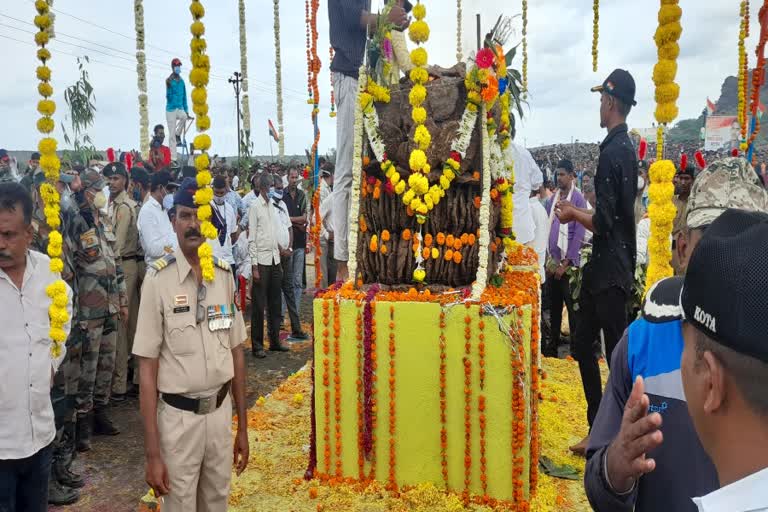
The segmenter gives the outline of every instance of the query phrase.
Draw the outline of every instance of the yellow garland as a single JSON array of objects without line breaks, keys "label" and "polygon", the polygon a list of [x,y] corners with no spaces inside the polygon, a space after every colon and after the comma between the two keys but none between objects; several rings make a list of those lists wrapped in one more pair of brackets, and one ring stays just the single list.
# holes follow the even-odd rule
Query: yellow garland
[{"label": "yellow garland", "polygon": [[[210,128],[210,120],[208,116],[207,93],[206,89],[209,80],[210,60],[206,53],[207,44],[203,36],[205,32],[205,26],[202,21],[205,14],[205,10],[200,0],[192,0],[190,11],[194,20],[190,28],[193,37],[190,45],[192,68],[190,75],[190,81],[195,87],[192,91],[193,111],[197,114],[196,127],[199,133],[194,140],[195,148],[200,149],[204,153],[195,159],[198,189],[195,195],[195,202],[198,206],[198,217],[201,222],[201,234],[208,239],[215,239],[218,233],[210,220],[212,212],[210,206],[213,196],[213,191],[211,187],[212,176],[209,170],[210,161],[207,155],[207,151],[212,146],[210,136],[204,133]],[[214,280],[214,268],[212,248],[208,243],[204,243],[199,247],[198,252],[203,278],[209,282]]]},{"label": "yellow garland", "polygon": [[737,111],[738,121],[741,131],[740,148],[743,153],[747,148],[747,142],[745,137],[747,120],[746,113],[746,94],[747,68],[747,56],[745,46],[745,40],[747,36],[748,27],[747,22],[747,0],[742,0],[740,7],[740,28],[738,44],[738,58],[739,62],[738,75],[738,104]]},{"label": "yellow garland", "polygon": [[676,209],[672,201],[674,190],[672,183],[676,170],[674,163],[669,160],[659,160],[652,165],[649,170],[650,185],[649,190],[650,203],[648,208],[648,212],[651,223],[648,245],[649,262],[647,272],[645,291],[647,293],[651,286],[662,279],[673,275],[673,270],[670,264],[671,256],[671,236]]},{"label": "yellow garland", "polygon": [[[679,54],[679,47],[677,43],[682,33],[680,22],[682,15],[682,9],[677,5],[679,0],[661,0],[658,16],[659,24],[654,37],[657,47],[658,61],[653,70],[653,80],[656,87],[655,96],[657,104],[654,117],[661,126],[670,123],[678,116],[678,109],[676,102],[679,95],[679,87],[674,82],[677,71],[676,59]],[[660,128],[657,132],[657,154],[663,155],[663,132]]]},{"label": "yellow garland", "polygon": [[[51,229],[49,236],[47,251],[50,258],[50,271],[60,277],[46,288],[46,293],[51,300],[49,311],[51,347],[51,355],[55,358],[60,356],[62,344],[66,341],[66,334],[62,326],[70,319],[67,310],[67,286],[60,276],[63,266],[62,256],[63,246],[63,239],[58,229],[61,223],[59,202],[60,198],[55,186],[59,178],[60,162],[56,153],[57,143],[54,138],[45,137],[40,140],[38,147],[41,168],[44,172],[46,180],[40,187],[40,193],[43,200],[47,224]],[[40,81],[38,92],[42,97],[37,106],[38,112],[43,116],[37,122],[38,130],[43,134],[51,133],[55,125],[52,116],[57,108],[55,102],[49,99],[53,94],[53,89],[50,84],[51,70],[46,64],[52,55],[45,47],[50,38],[50,32],[53,27],[53,19],[47,2],[39,1],[34,4],[37,12],[33,23],[41,30],[35,34],[35,41],[40,48],[36,54],[41,63],[37,70],[37,76]]]},{"label": "yellow garland", "polygon": [[[424,85],[428,80],[428,73],[426,68],[428,60],[427,50],[420,46],[411,51],[410,57],[414,68],[409,75],[414,85],[409,94],[409,102],[412,108],[412,117],[415,123],[414,142],[419,148],[412,151],[408,161],[413,174],[409,177],[408,184],[415,196],[409,202],[404,201],[412,194],[403,197],[403,201],[415,212],[418,224],[425,224],[427,213],[432,210],[442,197],[439,190],[428,195],[429,189],[428,175],[430,170],[426,153],[431,144],[431,135],[424,124],[426,120],[426,111],[422,106],[427,96],[427,91]],[[429,25],[424,21],[426,14],[426,7],[419,2],[413,9],[413,14],[416,20],[409,27],[409,35],[412,41],[420,45],[428,40],[430,31]],[[405,186],[398,183],[399,176],[391,167],[388,177],[397,190],[405,191]]]},{"label": "yellow garland", "polygon": [[598,47],[599,25],[599,0],[594,0],[593,5],[593,31],[592,54],[592,62],[593,72],[596,72],[598,67]]}]

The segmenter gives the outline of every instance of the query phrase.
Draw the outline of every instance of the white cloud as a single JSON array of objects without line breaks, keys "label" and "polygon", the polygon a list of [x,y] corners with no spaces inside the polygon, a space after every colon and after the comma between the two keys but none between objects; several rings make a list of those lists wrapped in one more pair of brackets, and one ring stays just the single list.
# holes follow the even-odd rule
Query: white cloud
[{"label": "white cloud", "polygon": [[[630,70],[636,80],[638,105],[629,118],[631,126],[648,127],[653,120],[653,86],[650,76],[657,56],[653,40],[658,2],[649,0],[601,2],[598,73],[591,72],[592,2],[575,3],[567,0],[529,0],[529,115],[518,128],[518,140],[531,144],[601,139],[605,133],[599,128],[597,99],[588,88],[602,81],[615,66]],[[88,54],[94,61],[88,68],[96,93],[97,112],[95,125],[89,132],[99,147],[139,148],[139,137],[132,2],[58,2],[54,6],[87,22],[60,14],[56,18],[57,32],[91,40],[91,44],[61,36],[53,45],[53,83],[59,108],[55,116],[58,124],[64,116],[63,89],[77,79],[75,60],[70,54]],[[723,79],[737,70],[738,3],[719,0],[680,0],[684,12],[678,78],[682,93],[679,103],[682,118],[699,116],[707,96],[717,99]],[[6,39],[10,37],[32,42],[32,35],[8,27],[31,31],[35,27],[9,19],[33,20],[33,2],[20,0],[0,7],[0,47],[5,57],[0,88],[0,111],[5,121],[0,127],[0,148],[33,149],[39,137],[35,129],[36,111],[35,46]],[[220,154],[236,153],[235,105],[232,87],[225,81],[239,66],[237,2],[208,1],[205,21],[214,78],[209,89],[214,151]],[[304,3],[299,0],[281,1],[281,16],[286,152],[301,153],[313,141],[309,107],[306,103],[306,77]],[[164,122],[164,79],[170,71],[169,60],[177,54],[188,66],[190,16],[185,2],[145,2],[146,37],[149,63],[150,125]],[[247,2],[249,70],[251,90],[252,136],[258,154],[269,154],[267,119],[276,120],[272,1]],[[455,1],[449,0],[425,0],[432,34],[428,47],[431,62],[447,66],[455,61],[456,33]],[[320,123],[322,152],[335,146],[335,121],[328,117],[330,93],[327,0],[319,11],[320,57],[324,64],[319,83],[322,97]],[[484,30],[503,12],[509,16],[520,12],[520,2],[502,3],[495,0],[464,0],[463,47],[465,55],[475,47],[475,13],[481,12]],[[758,30],[755,11],[749,48],[755,48]],[[123,37],[86,23],[97,23],[129,37]],[[95,44],[122,50],[119,54]],[[91,47],[89,51],[63,42]],[[520,68],[520,51],[515,66]]]}]

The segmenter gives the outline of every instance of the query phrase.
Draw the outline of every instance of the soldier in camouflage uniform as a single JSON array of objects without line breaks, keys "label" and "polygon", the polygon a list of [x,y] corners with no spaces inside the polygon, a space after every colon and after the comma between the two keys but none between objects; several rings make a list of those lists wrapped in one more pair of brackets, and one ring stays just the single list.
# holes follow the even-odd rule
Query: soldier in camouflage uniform
[{"label": "soldier in camouflage uniform", "polygon": [[91,421],[94,434],[115,435],[120,432],[112,423],[107,414],[114,371],[118,321],[127,321],[128,306],[123,273],[115,258],[115,238],[109,218],[102,215],[100,210],[106,206],[106,199],[102,191],[105,181],[97,171],[87,170],[81,175],[83,190],[79,195],[80,214],[71,234],[78,245],[74,255],[75,270],[78,280],[78,324],[86,333],[81,352],[80,377],[75,405],[77,413],[77,451],[88,451],[91,446]]},{"label": "soldier in camouflage uniform", "polygon": [[[67,350],[64,359],[54,377],[51,393],[56,432],[49,484],[49,503],[55,505],[64,505],[73,503],[79,499],[79,494],[76,489],[84,485],[83,477],[71,471],[71,464],[74,456],[75,432],[75,396],[77,392],[80,369],[80,350],[84,332],[74,325],[65,343]],[[62,259],[65,264],[61,276],[73,292],[72,309],[73,319],[77,314],[77,284],[73,257],[75,245],[70,232],[78,212],[76,205],[72,202],[69,187],[74,186],[75,176],[62,173],[56,187],[61,197],[61,225],[59,229],[63,239]],[[31,249],[46,254],[50,230],[46,221],[43,202],[39,192],[40,186],[46,179],[41,169],[35,169],[29,178],[33,202],[32,222],[33,234]]]},{"label": "soldier in camouflage uniform", "polygon": [[129,183],[128,172],[121,162],[113,162],[104,167],[103,174],[109,181],[110,196],[108,209],[116,240],[115,247],[116,260],[124,275],[129,312],[126,322],[118,325],[118,333],[114,375],[112,387],[112,400],[118,402],[124,401],[127,390],[129,356],[132,352],[133,338],[129,323],[131,317],[136,315],[138,307],[138,259],[143,260],[143,256],[138,256],[139,238],[137,223],[136,203],[129,196],[127,190]]}]

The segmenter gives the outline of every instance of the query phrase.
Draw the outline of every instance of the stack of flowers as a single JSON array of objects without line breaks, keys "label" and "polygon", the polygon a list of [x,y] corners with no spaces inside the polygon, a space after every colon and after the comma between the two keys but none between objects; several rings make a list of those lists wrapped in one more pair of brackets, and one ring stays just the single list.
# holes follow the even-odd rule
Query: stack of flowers
[{"label": "stack of flowers", "polygon": [[284,128],[283,105],[283,90],[282,83],[281,60],[280,30],[279,11],[279,0],[273,0],[274,22],[275,65],[276,79],[277,116],[279,133],[278,150],[280,156],[284,156]]},{"label": "stack of flowers", "polygon": [[[35,35],[35,41],[38,46],[37,57],[41,64],[37,69],[37,77],[40,81],[38,91],[42,98],[38,103],[38,111],[42,116],[37,122],[37,129],[43,136],[39,143],[40,164],[47,181],[40,186],[40,193],[44,203],[44,212],[47,224],[51,229],[47,250],[50,259],[50,271],[59,275],[63,269],[62,252],[63,238],[58,230],[61,223],[60,218],[59,195],[54,185],[59,179],[60,161],[56,154],[57,144],[56,140],[50,136],[56,126],[52,117],[56,109],[55,101],[49,99],[53,94],[53,89],[50,83],[51,77],[51,70],[46,64],[52,56],[46,46],[49,41],[53,22],[48,3],[44,0],[36,0],[35,5],[38,14],[34,19],[34,24],[39,30]],[[46,293],[53,300],[49,308],[50,328],[49,335],[52,341],[51,350],[53,357],[58,357],[61,352],[61,345],[65,342],[66,336],[63,326],[69,319],[67,311],[67,288],[63,280],[59,278],[46,288]]]},{"label": "stack of flowers", "polygon": [[739,62],[738,75],[738,102],[737,113],[741,136],[740,143],[740,151],[746,151],[747,147],[747,100],[746,102],[748,69],[747,56],[745,45],[745,40],[748,36],[749,24],[749,8],[747,0],[742,0],[740,6],[740,27],[738,47]]},{"label": "stack of flowers", "polygon": [[245,0],[239,0],[238,10],[239,16],[240,55],[240,64],[242,79],[242,97],[241,101],[243,128],[246,134],[250,134],[251,128],[251,121],[249,97],[247,53],[246,24]]},{"label": "stack of flowers", "polygon": [[144,28],[144,17],[143,0],[134,0],[135,25],[136,37],[137,77],[140,122],[140,150],[143,158],[149,158],[150,149],[149,145],[147,84],[146,77],[145,31]]},{"label": "stack of flowers", "polygon": [[670,262],[672,254],[670,237],[676,212],[672,199],[674,192],[674,187],[672,183],[676,170],[672,161],[662,160],[654,163],[649,170],[650,181],[649,194],[650,203],[648,209],[649,216],[651,220],[650,237],[648,242],[649,262],[646,281],[646,291],[659,280],[671,276],[673,272]]},{"label": "stack of flowers", "polygon": [[655,86],[655,97],[657,105],[655,115],[657,122],[661,124],[667,124],[673,121],[678,115],[678,108],[676,104],[680,92],[679,85],[674,82],[677,71],[677,64],[676,60],[679,54],[679,46],[677,42],[681,36],[682,30],[680,22],[682,11],[678,4],[678,0],[662,0],[658,16],[659,25],[654,37],[657,46],[659,59],[653,70],[653,79]]},{"label": "stack of flowers", "polygon": [[[202,19],[205,14],[205,10],[200,0],[193,0],[190,6],[190,11],[194,21],[190,28],[193,37],[190,44],[191,52],[192,70],[189,78],[191,83],[194,87],[191,94],[193,105],[193,110],[196,115],[196,127],[199,133],[194,140],[194,146],[203,153],[195,158],[195,165],[197,169],[197,183],[199,188],[195,194],[195,202],[198,206],[198,218],[202,221],[201,230],[202,235],[210,240],[216,238],[217,232],[210,220],[212,213],[210,203],[213,198],[213,191],[211,187],[212,176],[209,170],[210,160],[207,152],[211,146],[211,137],[205,133],[210,127],[211,122],[208,115],[207,92],[206,88],[209,82],[210,60],[206,53],[207,43],[204,38],[205,28]],[[212,248],[209,244],[203,243],[198,250],[203,277],[207,281],[214,281],[214,270]]]}]

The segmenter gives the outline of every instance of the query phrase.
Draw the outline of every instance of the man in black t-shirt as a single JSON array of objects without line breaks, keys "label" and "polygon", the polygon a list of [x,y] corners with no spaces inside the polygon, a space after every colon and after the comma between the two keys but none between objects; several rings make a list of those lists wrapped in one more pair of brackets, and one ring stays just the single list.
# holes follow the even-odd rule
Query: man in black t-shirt
[{"label": "man in black t-shirt", "polygon": [[307,241],[308,209],[308,201],[305,193],[298,188],[299,172],[297,168],[293,167],[288,171],[288,186],[282,200],[286,204],[292,225],[293,243],[293,254],[291,260],[291,268],[282,269],[292,276],[294,292],[293,296],[296,303],[296,311],[300,313],[301,298],[303,294],[303,281],[305,261],[305,252]]},{"label": "man in black t-shirt", "polygon": [[[626,119],[635,101],[635,82],[629,72],[616,68],[600,86],[594,87],[592,91],[601,93],[600,108],[601,127],[608,129],[608,134],[601,144],[597,172],[594,179],[596,202],[593,210],[580,209],[565,201],[560,201],[555,210],[561,222],[577,221],[593,232],[593,251],[590,260],[584,268],[582,286],[579,300],[580,314],[576,327],[573,355],[578,362],[587,403],[587,417],[591,429],[602,398],[602,387],[595,343],[602,329],[606,350],[606,359],[610,362],[612,353],[628,323],[627,304],[632,295],[636,257],[636,226],[634,220],[634,204],[637,193],[638,166],[635,151],[628,134]],[[576,453],[585,455],[588,437],[570,449]]]}]

